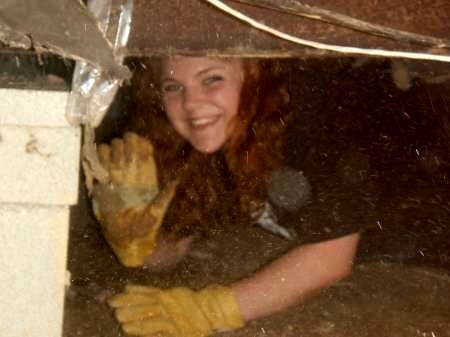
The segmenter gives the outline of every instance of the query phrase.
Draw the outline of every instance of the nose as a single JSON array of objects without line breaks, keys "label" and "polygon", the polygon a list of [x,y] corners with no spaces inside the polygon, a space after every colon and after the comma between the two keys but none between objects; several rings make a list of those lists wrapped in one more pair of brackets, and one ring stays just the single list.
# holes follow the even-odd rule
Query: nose
[{"label": "nose", "polygon": [[200,89],[196,88],[188,88],[184,90],[183,102],[183,106],[186,111],[192,112],[199,108],[201,106],[203,99],[203,95]]}]

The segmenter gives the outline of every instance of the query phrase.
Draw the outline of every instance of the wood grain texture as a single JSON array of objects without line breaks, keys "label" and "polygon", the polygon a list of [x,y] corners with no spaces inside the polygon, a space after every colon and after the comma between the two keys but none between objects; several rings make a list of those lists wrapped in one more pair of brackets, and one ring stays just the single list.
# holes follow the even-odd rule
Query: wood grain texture
[{"label": "wood grain texture", "polygon": [[[136,0],[134,14],[132,31],[129,46],[129,55],[138,56],[164,54],[168,53],[242,55],[251,56],[307,56],[324,54],[324,52],[286,42],[250,27],[211,6],[205,0],[172,0],[163,2],[155,0]],[[450,2],[430,0],[370,0],[362,2],[357,0],[314,0],[302,1],[303,5],[310,5],[395,29],[446,39],[450,32]],[[259,8],[234,1],[226,1],[227,4],[258,20],[282,31],[307,39],[325,43],[368,48],[386,48],[410,51],[427,51],[428,47],[408,42],[399,42],[371,35],[319,21],[267,9]],[[448,49],[442,49],[441,53],[448,53]]]}]

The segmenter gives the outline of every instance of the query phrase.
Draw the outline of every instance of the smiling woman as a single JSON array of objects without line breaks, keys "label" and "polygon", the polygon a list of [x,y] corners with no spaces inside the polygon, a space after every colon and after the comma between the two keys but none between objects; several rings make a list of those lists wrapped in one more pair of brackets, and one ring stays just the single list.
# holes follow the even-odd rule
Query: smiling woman
[{"label": "smiling woman", "polygon": [[240,94],[243,81],[243,72],[241,60],[224,60],[202,57],[194,58],[179,57],[175,56],[167,59],[164,63],[161,82],[164,106],[168,117],[176,131],[189,142],[197,150],[204,153],[212,153],[221,148],[229,138],[234,129],[238,112]]}]

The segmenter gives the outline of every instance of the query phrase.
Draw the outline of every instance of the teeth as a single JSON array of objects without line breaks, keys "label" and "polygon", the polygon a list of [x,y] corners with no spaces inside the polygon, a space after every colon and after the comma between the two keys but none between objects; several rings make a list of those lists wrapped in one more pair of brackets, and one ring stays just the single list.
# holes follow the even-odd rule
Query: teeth
[{"label": "teeth", "polygon": [[200,126],[205,125],[212,122],[216,120],[217,117],[207,117],[209,118],[204,118],[194,119],[190,122],[195,126]]}]

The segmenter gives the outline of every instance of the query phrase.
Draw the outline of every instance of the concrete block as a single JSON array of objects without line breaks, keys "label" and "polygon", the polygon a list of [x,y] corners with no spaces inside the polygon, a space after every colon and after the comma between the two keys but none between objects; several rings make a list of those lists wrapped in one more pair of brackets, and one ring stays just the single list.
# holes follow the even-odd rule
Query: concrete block
[{"label": "concrete block", "polygon": [[50,207],[7,204],[0,204],[0,284],[2,288],[0,292],[0,335],[11,337],[61,337],[63,308],[69,220],[69,207]]},{"label": "concrete block", "polygon": [[7,126],[0,125],[0,203],[22,203],[64,205],[76,204],[78,196],[79,163],[80,149],[80,129],[72,127],[49,128],[45,127]]},{"label": "concrete block", "polygon": [[17,337],[61,337],[62,327],[69,220],[69,205],[77,204],[81,132],[80,128],[70,126],[65,118],[65,114],[68,92],[0,89],[0,286],[0,336]]},{"label": "concrete block", "polygon": [[65,110],[69,93],[64,91],[57,91],[9,89],[0,88],[0,125],[20,125],[35,126],[58,127],[66,127],[70,126],[65,117]]}]

